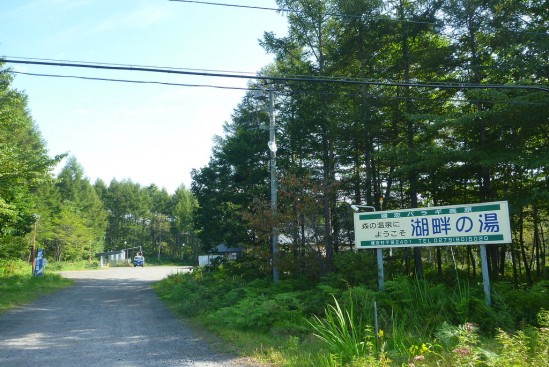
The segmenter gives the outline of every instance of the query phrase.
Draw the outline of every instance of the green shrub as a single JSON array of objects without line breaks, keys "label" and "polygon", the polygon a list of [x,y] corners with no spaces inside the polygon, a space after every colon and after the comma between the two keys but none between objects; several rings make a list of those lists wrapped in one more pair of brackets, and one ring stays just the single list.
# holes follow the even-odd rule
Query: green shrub
[{"label": "green shrub", "polygon": [[437,333],[437,339],[448,352],[447,362],[452,366],[476,366],[499,367],[527,367],[532,366],[549,367],[549,312],[543,310],[537,315],[541,328],[530,328],[510,334],[499,328],[495,340],[496,344],[492,350],[483,346],[478,335],[478,326],[472,323],[466,323],[457,327],[445,323]]},{"label": "green shrub", "polygon": [[68,262],[64,261],[51,261],[47,263],[46,271],[59,271],[78,270],[95,269],[99,268],[99,261],[87,261],[83,260],[81,261]]},{"label": "green shrub", "polygon": [[549,281],[540,281],[530,288],[516,289],[512,289],[510,285],[498,283],[494,286],[501,298],[503,303],[507,305],[514,321],[515,325],[521,325],[530,324],[537,325],[537,314],[543,309],[549,309]]},{"label": "green shrub", "polygon": [[193,317],[210,312],[218,308],[218,300],[222,299],[226,292],[230,289],[235,288],[236,284],[229,281],[224,283],[216,280],[201,269],[196,269],[191,273],[170,275],[163,281],[156,284],[157,291],[162,298],[168,301],[177,312],[189,317]]},{"label": "green shrub", "polygon": [[16,275],[32,275],[32,266],[27,262],[20,260],[12,260],[0,259],[0,278],[8,277]]},{"label": "green shrub", "polygon": [[541,328],[529,328],[525,331],[521,330],[513,334],[509,334],[499,328],[496,338],[499,345],[498,351],[488,359],[487,366],[492,367],[520,367],[524,366],[549,367],[549,312],[543,310],[537,315]]},{"label": "green shrub", "polygon": [[[549,325],[549,315],[540,312],[539,321],[533,320],[519,324],[521,332],[509,334],[517,320],[528,320],[533,317],[526,307],[533,306],[540,307],[546,303],[546,282],[518,292],[507,284],[495,283],[492,308],[485,305],[482,284],[469,285],[466,280],[454,285],[432,284],[426,281],[401,277],[385,282],[385,291],[381,292],[364,284],[355,286],[340,274],[331,273],[322,278],[322,282],[305,284],[299,280],[282,280],[275,286],[270,276],[248,279],[239,276],[233,265],[219,264],[216,269],[196,269],[190,274],[174,275],[156,285],[160,295],[171,303],[176,311],[187,316],[198,317],[213,329],[241,342],[239,335],[248,335],[248,342],[257,341],[257,352],[264,361],[290,367],[305,366],[441,366],[512,366],[518,354],[527,353],[525,360],[546,367],[541,361],[548,356],[548,326],[536,328],[527,325]],[[382,338],[376,351],[375,335],[370,326],[374,321],[374,301],[378,306],[377,314]],[[511,301],[520,306],[520,301],[514,301],[511,295],[527,297],[527,305],[514,310]],[[504,346],[516,341],[515,349]]]},{"label": "green shrub", "polygon": [[262,288],[246,287],[241,290],[245,294],[232,305],[219,308],[215,311],[210,313],[206,318],[210,323],[223,325],[242,330],[260,330],[265,332],[271,330],[274,326],[287,327],[291,323],[299,324],[302,315],[302,303],[298,293],[273,293],[272,288]]},{"label": "green shrub", "polygon": [[377,287],[377,261],[374,252],[370,251],[344,251],[334,254],[334,273],[338,274],[345,282],[350,287],[367,285],[371,287]]},{"label": "green shrub", "polygon": [[308,316],[313,315],[321,315],[324,311],[327,304],[335,297],[339,299],[343,291],[342,289],[336,288],[329,285],[323,284],[317,284],[313,289],[307,290],[302,292],[303,306],[303,311],[304,315]]}]

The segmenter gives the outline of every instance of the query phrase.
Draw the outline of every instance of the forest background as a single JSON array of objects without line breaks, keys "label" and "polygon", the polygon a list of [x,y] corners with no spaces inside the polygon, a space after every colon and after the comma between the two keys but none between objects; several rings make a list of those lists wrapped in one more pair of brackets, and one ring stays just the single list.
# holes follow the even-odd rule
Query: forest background
[{"label": "forest background", "polygon": [[[369,252],[353,253],[352,204],[366,204],[384,210],[505,200],[509,202],[513,243],[488,246],[489,276],[515,290],[529,289],[536,284],[539,297],[520,305],[511,291],[500,308],[513,302],[517,312],[507,326],[533,321],[547,298],[547,239],[549,206],[549,10],[544,1],[465,1],[279,0],[279,6],[288,17],[288,36],[281,38],[266,32],[260,43],[276,60],[261,71],[223,129],[225,135],[216,137],[209,164],[193,171],[191,188],[181,187],[172,195],[154,185],[143,187],[129,180],[91,183],[73,156],[55,178],[51,170],[63,157],[48,157],[46,145],[26,107],[26,95],[9,87],[14,76],[3,66],[0,79],[0,259],[29,259],[36,224],[36,245],[45,249],[50,260],[75,261],[93,259],[96,252],[140,246],[149,258],[182,260],[195,264],[198,256],[221,243],[246,249],[240,266],[221,266],[231,279],[270,279],[271,271],[270,237],[275,226],[280,237],[280,250],[275,259],[283,281],[313,289],[320,282],[330,282],[323,289],[325,294],[336,294],[335,287],[376,286],[375,256]],[[393,249],[385,254],[386,278],[411,277],[418,280],[428,277],[460,285],[460,279],[478,279],[478,249],[474,246]],[[271,211],[268,139],[269,107],[254,97],[256,90],[274,91],[279,192],[277,212]],[[481,307],[466,296],[466,319]],[[315,309],[316,314],[327,302],[324,296]],[[499,324],[493,312],[491,326]],[[234,300],[235,293],[222,296]],[[391,307],[403,293],[397,293]]]},{"label": "forest background", "polygon": [[[510,201],[514,243],[489,247],[490,273],[496,279],[510,269],[517,285],[524,279],[529,284],[546,276],[548,173],[548,112],[549,43],[547,31],[548,11],[542,1],[479,2],[473,1],[380,2],[376,1],[278,1],[289,22],[288,36],[281,38],[266,32],[260,44],[277,60],[257,74],[263,79],[250,82],[250,89],[225,126],[225,135],[216,138],[209,165],[193,171],[192,188],[181,187],[172,195],[154,185],[145,188],[129,180],[90,183],[74,156],[56,178],[49,172],[62,157],[48,157],[46,145],[27,110],[25,93],[9,89],[13,76],[7,68],[2,69],[0,184],[0,257],[28,258],[33,226],[37,224],[37,240],[53,260],[91,260],[96,252],[140,245],[148,254],[196,261],[196,256],[223,242],[232,247],[243,246],[269,262],[269,239],[273,225],[279,229],[288,275],[305,274],[315,279],[332,270],[334,254],[353,247],[353,231],[350,204],[368,204],[380,210],[504,200]],[[269,201],[269,154],[266,146],[269,111],[265,103],[252,97],[257,89],[274,90],[278,152],[277,165],[280,190],[277,214],[273,215]],[[422,274],[424,260],[441,270],[449,260],[448,247],[425,251],[417,248],[394,250],[389,262],[405,274]],[[456,259],[476,273],[477,256],[474,246],[456,248]]]}]

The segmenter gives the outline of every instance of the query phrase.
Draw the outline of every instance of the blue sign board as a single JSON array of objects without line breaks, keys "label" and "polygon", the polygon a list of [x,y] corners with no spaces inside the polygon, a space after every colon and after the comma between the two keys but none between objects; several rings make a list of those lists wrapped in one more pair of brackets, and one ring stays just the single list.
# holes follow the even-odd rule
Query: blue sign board
[{"label": "blue sign board", "polygon": [[42,276],[44,273],[44,261],[45,263],[44,255],[44,251],[43,249],[39,249],[37,255],[35,263],[34,275],[37,276]]}]

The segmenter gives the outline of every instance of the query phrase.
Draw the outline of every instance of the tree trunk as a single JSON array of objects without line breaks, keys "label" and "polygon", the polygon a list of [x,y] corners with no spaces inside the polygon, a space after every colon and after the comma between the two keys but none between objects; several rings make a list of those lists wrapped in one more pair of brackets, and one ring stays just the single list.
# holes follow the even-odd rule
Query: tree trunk
[{"label": "tree trunk", "polygon": [[476,277],[476,263],[473,252],[472,253],[472,248],[471,246],[467,246],[467,250],[468,258],[470,259],[473,272],[473,277]]},{"label": "tree trunk", "polygon": [[539,231],[539,214],[538,209],[536,205],[534,205],[533,208],[534,231],[533,246],[533,251],[532,249],[533,254],[532,258],[535,263],[536,276],[538,280],[541,275],[541,266],[540,268],[541,262],[540,258],[541,256],[541,247]]},{"label": "tree trunk", "polygon": [[499,274],[502,278],[505,274],[505,267],[506,249],[506,245],[501,245],[499,248]]},{"label": "tree trunk", "polygon": [[523,263],[524,264],[525,272],[527,280],[527,284],[530,285],[532,284],[532,281],[530,269],[528,263],[527,256],[524,243],[524,213],[522,209],[521,208],[520,219],[520,245]]},{"label": "tree trunk", "polygon": [[518,290],[518,283],[519,285],[518,277],[516,253],[515,243],[513,240],[511,243],[511,257],[512,261],[513,277],[514,288]]},{"label": "tree trunk", "polygon": [[442,276],[442,262],[441,249],[440,247],[436,247],[436,254],[437,268],[437,272],[439,276]]},{"label": "tree trunk", "polygon": [[540,233],[541,247],[541,267],[542,271],[541,275],[541,279],[545,279],[546,275],[546,245],[542,222],[539,223],[540,228],[539,229]]}]

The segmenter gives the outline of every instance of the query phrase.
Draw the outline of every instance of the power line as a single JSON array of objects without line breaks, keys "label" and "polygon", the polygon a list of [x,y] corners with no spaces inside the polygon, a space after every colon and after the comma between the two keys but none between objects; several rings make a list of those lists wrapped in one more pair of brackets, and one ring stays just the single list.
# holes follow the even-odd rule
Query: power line
[{"label": "power line", "polygon": [[[247,75],[252,76],[256,76],[256,72],[210,69],[199,68],[177,67],[154,66],[131,64],[111,63],[75,60],[63,60],[43,58],[36,58],[13,56],[6,55],[4,58],[0,58],[0,63],[4,61],[7,62],[14,62],[21,61],[21,63],[25,63],[32,64],[29,61],[60,63],[80,64],[87,65],[91,68],[100,68],[96,65],[114,66],[118,66],[133,70],[137,68],[147,68],[160,69],[175,73],[177,71],[184,71],[214,73],[239,74],[245,77]],[[315,78],[314,76],[300,75],[288,75],[285,77],[294,77]],[[353,78],[346,78],[350,80]]]},{"label": "power line", "polygon": [[[137,65],[133,64],[109,63],[92,61],[70,60],[63,60],[43,58],[22,57],[16,56],[11,56],[7,55],[3,58],[6,58],[16,60],[26,60],[39,61],[60,62],[86,64],[91,66],[98,65],[120,66],[127,67],[144,67],[160,69],[173,70],[194,71],[213,72],[226,73],[230,73],[246,75],[255,75],[255,72],[243,71],[225,70],[215,69],[193,68],[164,67],[164,66]],[[0,62],[4,61],[0,57]]]},{"label": "power line", "polygon": [[276,12],[291,11],[289,10],[269,7],[253,6],[238,4],[234,4],[220,3],[204,1],[184,0],[170,0],[168,1],[176,2],[189,3],[205,5],[211,5],[216,6],[229,7],[249,9],[257,10],[278,11]]},{"label": "power line", "polygon": [[47,74],[39,73],[30,73],[26,72],[12,71],[12,73],[16,74],[32,76],[46,77],[63,78],[67,78],[98,81],[119,82],[125,83],[146,84],[151,84],[171,86],[196,87],[212,88],[217,89],[240,90],[250,90],[254,88],[235,87],[215,85],[203,84],[174,83],[170,82],[151,81],[139,80],[121,79],[105,78],[91,77],[72,75]]},{"label": "power line", "polygon": [[57,62],[28,60],[18,60],[5,58],[0,60],[6,63],[24,64],[48,66],[69,67],[107,70],[128,71],[135,71],[196,76],[215,77],[255,80],[266,82],[280,82],[284,83],[293,82],[321,83],[332,84],[361,85],[369,85],[395,87],[454,89],[503,89],[532,90],[543,91],[549,93],[549,86],[508,84],[480,84],[458,83],[411,82],[379,81],[373,81],[361,79],[341,78],[313,77],[281,77],[257,75],[245,75],[232,73],[180,70],[182,69],[135,66],[120,66],[109,64],[100,64]]},{"label": "power line", "polygon": [[[255,10],[272,11],[280,13],[287,13],[306,14],[306,12],[295,9],[266,7],[237,4],[233,4],[196,0],[168,0],[174,2],[214,6],[238,8],[244,9]],[[339,18],[362,19],[366,19],[399,23],[422,24],[431,25],[435,26],[440,24],[433,22],[405,19],[398,19],[381,16],[370,16],[366,14],[347,14],[343,13],[325,12],[323,16],[330,16]],[[549,36],[548,32],[539,32],[524,30],[510,30],[502,29],[510,33],[520,33]],[[448,35],[449,38],[455,38]]]},{"label": "power line", "polygon": [[[170,0],[168,1],[195,4],[227,7],[240,8],[245,9],[258,10],[273,11],[281,13],[287,13],[306,14],[306,12],[295,9],[279,8],[266,7],[237,4],[232,4],[195,0]],[[385,18],[387,17],[370,16],[363,14],[345,14],[339,13],[327,12],[322,15],[343,18],[348,18],[361,19],[366,18],[370,19],[387,21],[420,24],[436,25],[436,23],[432,22],[408,20]]]},{"label": "power line", "polygon": [[[313,94],[334,96],[357,97],[368,97],[376,100],[383,99],[441,102],[464,103],[485,103],[502,104],[525,105],[547,105],[543,103],[511,100],[507,101],[482,99],[445,98],[435,98],[412,96],[376,95],[369,93],[340,92],[318,91],[313,91],[293,90],[287,93],[281,92],[277,93],[288,96],[295,95]],[[12,73],[22,75],[42,77],[62,78],[112,82],[143,84],[151,84],[169,86],[208,88],[230,90],[242,90],[246,91],[257,90],[262,90],[262,88],[247,87],[249,88],[202,84],[178,83],[140,80],[104,78],[80,76],[76,75],[66,75],[22,72],[16,71],[11,71]]]}]

